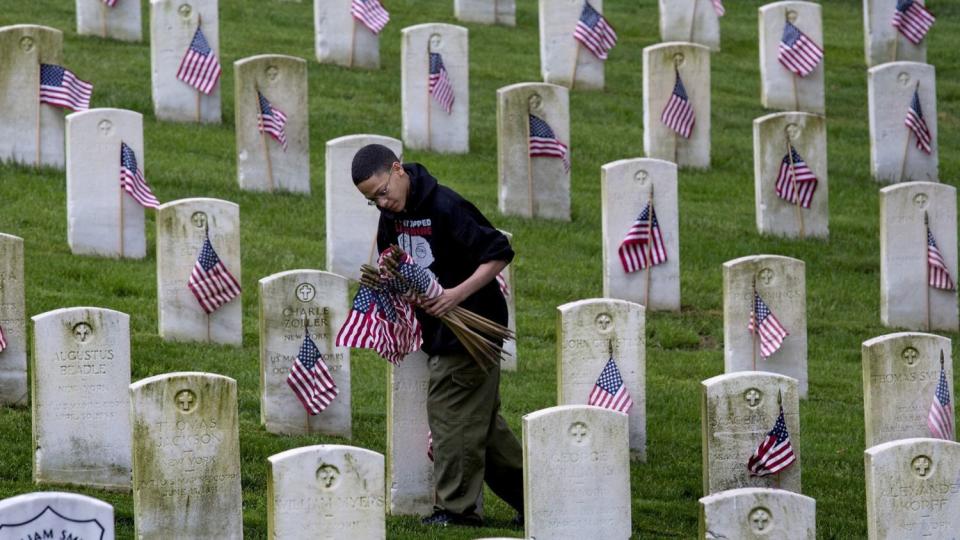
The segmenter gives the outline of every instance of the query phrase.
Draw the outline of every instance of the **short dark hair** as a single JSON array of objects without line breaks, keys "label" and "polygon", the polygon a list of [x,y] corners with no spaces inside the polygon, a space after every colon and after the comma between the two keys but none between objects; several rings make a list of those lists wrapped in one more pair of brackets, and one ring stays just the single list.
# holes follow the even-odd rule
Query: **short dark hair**
[{"label": "short dark hair", "polygon": [[356,185],[368,179],[377,174],[387,171],[391,167],[394,162],[399,162],[399,158],[395,155],[393,151],[383,145],[377,144],[370,144],[363,147],[357,152],[353,158],[351,171],[354,184]]}]

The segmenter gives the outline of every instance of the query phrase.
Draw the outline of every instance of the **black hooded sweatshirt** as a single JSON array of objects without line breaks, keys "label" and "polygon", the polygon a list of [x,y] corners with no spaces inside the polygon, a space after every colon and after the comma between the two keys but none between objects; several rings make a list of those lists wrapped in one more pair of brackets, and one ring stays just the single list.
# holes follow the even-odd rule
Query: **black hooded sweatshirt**
[{"label": "black hooded sweatshirt", "polygon": [[[410,189],[404,211],[396,213],[381,209],[378,230],[378,246],[380,253],[391,244],[396,244],[412,256],[418,264],[432,272],[444,288],[455,287],[471,276],[481,264],[493,260],[512,261],[514,253],[506,237],[493,226],[474,205],[449,188],[438,184],[437,180],[420,164],[410,163],[402,166],[410,179]],[[416,313],[423,328],[423,350],[430,355],[461,353],[466,350],[452,332],[438,319],[418,309]],[[506,302],[495,279],[461,302],[462,307],[503,325],[507,324],[508,316]]]}]

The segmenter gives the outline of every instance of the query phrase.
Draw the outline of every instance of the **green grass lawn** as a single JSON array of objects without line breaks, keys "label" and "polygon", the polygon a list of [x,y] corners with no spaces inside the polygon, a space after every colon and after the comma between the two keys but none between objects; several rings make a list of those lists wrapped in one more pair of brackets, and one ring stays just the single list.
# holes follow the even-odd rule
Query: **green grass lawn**
[{"label": "green grass lawn", "polygon": [[[256,280],[278,271],[324,267],[324,143],[342,135],[371,132],[400,138],[400,29],[416,23],[453,22],[452,0],[386,0],[393,17],[381,38],[382,69],[355,72],[314,62],[312,2],[225,0],[221,1],[222,125],[204,126],[158,123],[152,114],[148,43],[128,44],[75,35],[74,0],[0,0],[0,26],[23,23],[45,24],[65,31],[64,64],[96,85],[93,106],[125,108],[145,113],[145,174],[161,201],[190,197],[216,197],[239,203],[242,217],[244,347],[165,343],[157,335],[154,215],[147,217],[148,257],[138,262],[71,256],[66,240],[64,173],[0,164],[0,231],[25,238],[28,316],[62,307],[99,305],[131,314],[133,379],[182,370],[210,371],[236,378],[239,388],[245,537],[266,538],[266,457],[284,450],[317,443],[345,443],[385,452],[386,363],[366,351],[353,354],[354,438],[280,437],[266,433],[259,424]],[[633,531],[637,537],[693,537],[697,531],[697,500],[701,495],[699,382],[723,371],[721,263],[739,256],[764,253],[787,255],[806,261],[810,391],[801,408],[804,493],[816,499],[820,538],[866,537],[863,462],[864,447],[860,355],[860,342],[891,331],[879,325],[878,185],[869,177],[869,149],[861,0],[824,1],[831,225],[830,241],[792,241],[759,236],[755,230],[751,121],[767,112],[760,107],[757,38],[757,0],[729,0],[722,24],[722,51],[713,56],[713,168],[680,173],[682,312],[647,317],[647,389],[648,463],[631,465]],[[424,162],[439,179],[473,201],[498,226],[514,234],[520,370],[502,378],[503,413],[519,436],[521,415],[555,404],[556,305],[601,295],[600,165],[614,160],[642,156],[641,49],[659,41],[656,0],[606,0],[605,11],[621,37],[608,62],[606,91],[571,93],[572,223],[560,223],[503,217],[496,210],[495,90],[508,84],[539,80],[537,1],[518,0],[517,28],[471,25],[471,154],[457,157],[407,150],[405,160]],[[238,189],[235,168],[232,62],[262,52],[303,56],[309,61],[312,197],[253,194]],[[960,142],[960,47],[960,4],[929,0],[938,18],[929,40],[928,59],[936,65],[941,179],[955,185],[960,161],[952,151]],[[32,491],[29,409],[4,409],[0,411],[0,497]],[[488,493],[488,529],[432,531],[413,518],[387,518],[391,538],[521,536],[507,527],[511,509]],[[73,488],[115,504],[120,539],[133,537],[132,496]],[[144,0],[144,36],[148,36],[148,3]]]}]

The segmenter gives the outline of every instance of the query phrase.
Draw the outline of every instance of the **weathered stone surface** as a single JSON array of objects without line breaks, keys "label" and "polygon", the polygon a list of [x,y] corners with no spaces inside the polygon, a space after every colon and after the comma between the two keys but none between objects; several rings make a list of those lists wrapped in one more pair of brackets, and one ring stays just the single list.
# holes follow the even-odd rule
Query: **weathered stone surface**
[{"label": "weathered stone surface", "polygon": [[[351,15],[351,0],[314,0],[315,49],[317,61],[321,63],[368,69],[376,69],[380,68],[379,37]],[[391,7],[387,6],[388,12]]]},{"label": "weathered stone surface", "polygon": [[[887,327],[900,327],[912,330],[941,330],[956,331],[960,325],[958,318],[957,291],[928,288],[926,228],[924,224],[924,214],[929,217],[929,227],[952,278],[957,284],[957,238],[956,189],[951,185],[929,182],[907,182],[880,189],[880,242],[881,322]],[[929,295],[929,328],[927,321],[927,299]]]},{"label": "weathered stone surface", "polygon": [[382,540],[386,538],[384,504],[384,455],[366,449],[340,445],[316,445],[294,449],[269,456],[268,461],[270,465],[267,491],[268,537],[288,539],[345,538],[360,540]]},{"label": "weathered stone surface", "polygon": [[828,238],[829,232],[827,147],[826,117],[808,113],[791,113],[768,114],[753,121],[755,199],[757,228],[760,233],[788,237],[800,237],[800,227],[797,206],[782,198],[776,192],[777,177],[788,151],[788,141],[819,181],[809,208],[801,208],[804,237]]},{"label": "weathered stone surface", "polygon": [[145,171],[145,155],[143,141],[143,118],[140,113],[119,109],[98,108],[71,114],[66,117],[67,238],[73,254],[142,259],[146,254],[146,243],[144,227],[144,208],[120,186],[120,170],[121,142],[133,149],[140,170]]},{"label": "weathered stone surface", "polygon": [[129,490],[131,473],[131,430],[127,404],[127,388],[130,383],[130,346],[129,315],[108,309],[79,307],[55,310],[31,317],[34,323],[31,367],[33,396],[32,405],[34,461],[33,478],[37,484],[71,484],[110,489]]},{"label": "weathered stone surface", "polygon": [[39,103],[37,94],[41,63],[63,65],[62,45],[64,36],[61,31],[50,27],[35,25],[0,26],[0,161],[9,161],[33,165],[38,161],[43,165],[64,168],[64,114],[62,108]]},{"label": "weathered stone surface", "polygon": [[81,35],[90,35],[126,41],[140,42],[142,37],[141,24],[141,9],[140,2],[135,0],[120,0],[112,7],[107,6],[103,0],[76,0],[77,33]]},{"label": "weathered stone surface", "polygon": [[[753,371],[724,374],[702,381],[702,417],[703,492],[707,495],[731,489],[747,487],[776,487],[797,493],[801,493],[802,441],[796,380],[779,374]],[[782,407],[796,462],[788,468],[775,475],[760,477],[751,476],[747,468],[747,461],[767,434],[773,427],[779,415],[778,393],[782,393]]]},{"label": "weathered stone surface", "polygon": [[28,397],[27,379],[26,330],[24,271],[24,254],[23,239],[16,236],[0,233],[0,323],[7,346],[0,354],[0,405],[26,405]]},{"label": "weathered stone surface", "polygon": [[759,7],[759,43],[761,86],[761,103],[764,108],[792,111],[802,111],[823,114],[825,110],[824,81],[824,64],[829,55],[825,53],[825,57],[813,71],[804,77],[799,77],[782,65],[778,59],[778,52],[785,24],[788,19],[812,41],[824,49],[824,44],[821,17],[821,7],[819,3],[800,1],[781,1]]},{"label": "weathered stone surface", "polygon": [[[448,24],[432,23],[412,26],[402,29],[401,70],[402,133],[404,145],[410,148],[430,150],[445,153],[469,153],[469,91],[468,30],[464,27]],[[451,113],[447,113],[429,93],[430,52],[440,54],[453,92],[454,100]]]},{"label": "weathered stone surface", "polygon": [[[891,24],[898,0],[863,0],[864,26],[864,42],[866,62],[868,67],[872,67],[888,62],[903,61],[926,62],[926,39],[916,46],[905,37]],[[921,5],[925,4],[925,0],[915,0]]]},{"label": "weathered stone surface", "polygon": [[[706,168],[710,166],[711,126],[711,97],[710,50],[705,46],[682,42],[669,42],[646,47],[643,51],[643,109],[644,133],[643,137],[644,151],[647,157],[675,162],[680,167]],[[695,121],[690,138],[684,139],[661,121],[661,116],[674,90],[677,72],[681,78],[689,101],[694,111]]]},{"label": "weathered stone surface", "polygon": [[[677,186],[677,166],[673,163],[657,159],[638,158],[619,160],[601,166],[602,235],[603,255],[603,296],[641,303],[649,310],[680,311],[680,271],[679,224]],[[667,261],[646,269],[626,274],[619,256],[619,245],[650,200],[651,192],[654,196],[654,208],[667,255]],[[647,272],[649,272],[649,302],[646,297]]]},{"label": "weathered stone surface", "polygon": [[328,271],[355,280],[359,280],[361,265],[375,262],[378,255],[376,243],[376,232],[380,214],[377,208],[370,206],[353,184],[351,170],[352,160],[357,151],[368,144],[380,144],[390,148],[402,161],[403,147],[401,141],[393,138],[376,135],[351,135],[327,141],[325,163],[326,172],[325,189],[326,243],[326,265]]},{"label": "weathered stone surface", "polygon": [[[807,322],[805,294],[805,263],[801,260],[775,255],[758,255],[739,258],[725,262],[723,266],[724,306],[724,363],[725,373],[759,370],[782,374],[797,380],[800,398],[806,398],[808,385],[807,360]],[[779,349],[768,358],[760,357],[759,342],[748,329],[751,311],[753,307],[754,279],[757,292],[789,334]]]},{"label": "weathered stone surface", "polygon": [[[237,154],[237,178],[241,189],[253,191],[284,191],[311,194],[307,64],[303,58],[273,54],[248,57],[234,62],[235,119]],[[259,106],[257,93],[258,89],[269,102],[286,116],[285,133],[287,144],[286,149],[268,134],[261,134],[258,128]]]},{"label": "weathered stone surface", "polygon": [[[516,334],[516,295],[514,291],[515,278],[514,273],[514,265],[510,264],[501,271],[501,275],[504,279],[507,291],[505,295],[508,311],[508,328]],[[518,367],[518,361],[517,342],[513,339],[504,341],[503,348],[508,354],[503,356],[500,366],[502,371],[517,371]],[[506,231],[500,230],[508,239],[512,243],[512,234]]]},{"label": "weathered stone surface", "polygon": [[490,24],[500,24],[508,26],[515,26],[515,0],[454,0],[454,14],[457,19],[466,22]]},{"label": "weathered stone surface", "polygon": [[[574,37],[575,28],[583,9],[583,2],[579,0],[539,0],[539,24],[541,73],[544,82],[585,90],[602,90],[604,86],[604,62],[584,47]],[[600,13],[604,13],[603,0],[591,0],[592,7]]]},{"label": "weathered stone surface", "polygon": [[206,314],[196,298],[186,285],[200,254],[207,228],[213,248],[228,271],[241,283],[239,206],[232,202],[208,198],[192,198],[173,201],[161,205],[157,215],[157,260],[159,327],[160,336],[167,340],[180,341],[195,341],[239,345],[242,341],[241,312],[241,295],[209,314]]},{"label": "weathered stone surface", "polygon": [[236,380],[219,375],[195,372],[178,372],[149,377],[130,385],[130,410],[133,427],[133,486],[134,520],[137,538],[150,539],[243,538],[242,501]]},{"label": "weathered stone surface", "polygon": [[[939,182],[938,164],[939,152],[937,140],[938,127],[935,66],[914,62],[892,62],[869,69],[867,78],[870,140],[871,150],[871,173],[877,182],[888,183],[911,181]],[[904,120],[911,105],[914,91],[918,92],[923,115],[931,136],[931,155],[916,147],[917,139],[905,125]]]},{"label": "weathered stone surface", "polygon": [[585,405],[567,405],[538,410],[523,417],[523,452],[525,537],[558,540],[577,540],[585,538],[628,538],[631,534],[631,512],[629,458],[627,450],[628,426],[627,417],[623,413]]},{"label": "weathered stone surface", "polygon": [[[867,448],[889,441],[918,437],[930,437],[930,431],[927,425],[927,416],[938,384],[940,371],[940,352],[944,353],[944,368],[948,382],[953,380],[953,371],[951,339],[930,334],[910,332],[900,332],[877,337],[863,342],[862,350],[865,438]],[[953,385],[949,384],[952,404]]]},{"label": "weathered stone surface", "polygon": [[709,0],[659,0],[659,19],[661,42],[681,41],[695,43],[703,45],[714,51],[720,51],[720,24],[719,17]]},{"label": "weathered stone surface", "polygon": [[115,540],[114,511],[110,504],[94,498],[83,495],[63,492],[47,491],[24,494],[0,500],[0,537],[7,539],[33,538],[37,531],[51,531],[53,539],[82,539]]},{"label": "weathered stone surface", "polygon": [[150,0],[150,29],[152,92],[154,111],[157,118],[162,121],[221,123],[221,79],[209,95],[204,94],[176,77],[181,62],[194,36],[199,22],[202,17],[202,31],[213,53],[217,55],[223,68],[226,64],[219,43],[219,27],[218,0]]},{"label": "weathered stone surface", "polygon": [[[269,432],[294,435],[322,434],[351,438],[351,379],[350,348],[334,346],[335,335],[347,318],[349,308],[346,277],[317,270],[292,270],[267,276],[259,281],[261,400],[261,423]],[[339,391],[338,395],[321,414],[313,416],[309,415],[286,381],[304,338],[304,321],[308,326],[310,334]]]},{"label": "weathered stone surface", "polygon": [[391,515],[429,515],[433,512],[434,494],[433,465],[426,453],[429,429],[426,407],[427,394],[429,383],[428,356],[421,351],[409,354],[399,366],[390,366],[388,375],[387,414],[387,495],[388,510]]},{"label": "weathered stone surface", "polygon": [[960,514],[957,510],[960,497],[960,480],[957,475],[960,468],[960,443],[936,439],[914,438],[884,443],[867,449],[864,454],[866,491],[868,537],[872,540],[888,540],[931,538],[955,538],[960,526]]},{"label": "weathered stone surface", "polygon": [[629,416],[629,447],[632,458],[642,461],[646,460],[645,356],[645,308],[639,304],[615,299],[587,299],[564,304],[558,307],[558,336],[557,373],[558,402],[561,406],[586,404],[598,378],[612,356],[634,404],[627,412]]},{"label": "weathered stone surface", "polygon": [[762,488],[740,488],[720,492],[700,499],[700,539],[729,539],[758,540],[771,538],[797,540],[814,540],[816,536],[816,502],[812,498],[785,490]]},{"label": "weathered stone surface", "polygon": [[521,83],[500,88],[497,92],[498,188],[498,207],[502,214],[563,220],[570,221],[570,172],[565,169],[562,159],[551,157],[529,157],[529,116],[533,114],[547,123],[561,143],[568,146],[568,160],[570,155],[569,100],[567,88],[557,85],[541,83]]}]

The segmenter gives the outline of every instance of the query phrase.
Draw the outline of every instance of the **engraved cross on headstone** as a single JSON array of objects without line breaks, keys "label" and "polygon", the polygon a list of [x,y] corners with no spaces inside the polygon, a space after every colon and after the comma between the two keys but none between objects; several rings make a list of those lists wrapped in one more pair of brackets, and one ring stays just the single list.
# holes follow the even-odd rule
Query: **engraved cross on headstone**
[{"label": "engraved cross on headstone", "polygon": [[188,411],[191,407],[194,401],[194,397],[191,392],[183,391],[178,394],[176,398],[177,403],[183,411]]},{"label": "engraved cross on headstone", "polygon": [[586,427],[582,422],[578,422],[573,424],[570,428],[569,432],[572,437],[574,437],[577,443],[581,443],[585,437],[587,432]]},{"label": "engraved cross on headstone", "polygon": [[762,394],[755,389],[749,389],[745,395],[745,399],[751,407],[756,406],[760,399]]},{"label": "engraved cross on headstone", "polygon": [[924,456],[916,458],[913,462],[913,466],[915,470],[920,477],[925,477],[930,469],[931,463],[930,459]]},{"label": "engraved cross on headstone", "polygon": [[757,509],[752,513],[750,517],[751,521],[754,526],[756,531],[760,532],[765,530],[767,524],[770,520],[770,516],[765,510],[761,509]]}]

